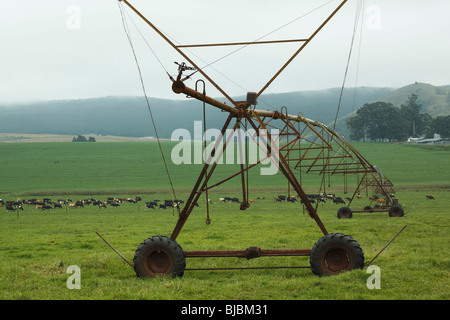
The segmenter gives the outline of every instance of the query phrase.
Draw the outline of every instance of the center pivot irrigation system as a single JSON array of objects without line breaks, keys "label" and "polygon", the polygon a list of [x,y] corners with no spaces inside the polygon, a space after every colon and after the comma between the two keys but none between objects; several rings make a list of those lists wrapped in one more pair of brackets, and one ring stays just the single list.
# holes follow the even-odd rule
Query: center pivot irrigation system
[{"label": "center pivot irrigation system", "polygon": [[[314,174],[319,178],[322,195],[327,180],[332,176],[343,175],[345,180],[348,175],[357,175],[359,182],[351,200],[371,188],[374,197],[379,203],[378,207],[353,212],[388,212],[390,216],[403,216],[403,210],[394,196],[393,185],[381,171],[370,163],[338,133],[331,127],[299,115],[290,115],[284,106],[280,111],[269,111],[256,109],[258,98],[344,5],[348,0],[342,1],[339,5],[308,38],[299,40],[262,41],[233,43],[210,44],[206,46],[244,46],[264,43],[299,42],[300,46],[297,50],[259,92],[248,92],[246,101],[235,101],[190,58],[183,52],[183,48],[207,45],[176,45],[126,0],[119,0],[119,7],[123,2],[142,19],[190,64],[180,63],[177,78],[170,76],[173,92],[197,99],[228,114],[221,131],[223,138],[231,125],[235,131],[245,125],[255,131],[254,141],[287,179],[289,190],[293,189],[309,215],[316,223],[324,235],[315,244],[312,249],[262,249],[258,247],[249,247],[243,250],[222,250],[184,251],[176,241],[178,236],[202,194],[205,193],[208,200],[208,190],[234,177],[241,176],[243,198],[240,209],[245,210],[249,207],[247,171],[258,164],[241,164],[238,172],[219,182],[208,186],[209,181],[217,165],[218,159],[222,157],[231,139],[231,134],[226,138],[226,142],[220,147],[221,139],[217,139],[215,146],[208,156],[197,180],[182,210],[178,209],[178,220],[170,237],[162,236],[151,237],[142,242],[135,252],[133,265],[122,257],[135,271],[138,277],[152,277],[166,275],[178,277],[183,275],[186,269],[186,258],[211,257],[238,257],[250,259],[260,257],[287,256],[310,256],[310,269],[318,276],[331,275],[354,269],[360,269],[371,263],[378,255],[369,262],[365,262],[363,251],[360,246],[351,236],[340,233],[329,233],[317,214],[318,204],[301,187],[302,174]],[[223,103],[206,95],[205,90],[197,92],[197,82],[195,89],[190,88],[183,82],[192,75],[184,75],[187,71],[199,73],[228,99],[230,104]],[[352,210],[348,206],[338,210],[338,218],[351,218]],[[272,136],[268,130],[274,128],[278,128],[279,136]],[[394,237],[378,254],[382,251],[404,230],[405,226]],[[207,204],[208,217],[205,223],[209,224],[209,209]],[[202,82],[204,88],[206,83],[202,80],[197,80]],[[210,161],[216,156],[217,161]]]}]

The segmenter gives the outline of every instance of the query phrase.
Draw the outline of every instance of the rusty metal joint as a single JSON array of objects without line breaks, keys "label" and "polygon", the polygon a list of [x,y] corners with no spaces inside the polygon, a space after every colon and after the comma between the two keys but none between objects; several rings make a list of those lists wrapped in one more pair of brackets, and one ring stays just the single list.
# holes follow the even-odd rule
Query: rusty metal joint
[{"label": "rusty metal joint", "polygon": [[250,207],[250,206],[249,202],[242,202],[240,205],[240,210],[245,210]]},{"label": "rusty metal joint", "polygon": [[248,259],[248,260],[260,257],[261,248],[257,247],[250,247],[246,249],[246,259]]}]

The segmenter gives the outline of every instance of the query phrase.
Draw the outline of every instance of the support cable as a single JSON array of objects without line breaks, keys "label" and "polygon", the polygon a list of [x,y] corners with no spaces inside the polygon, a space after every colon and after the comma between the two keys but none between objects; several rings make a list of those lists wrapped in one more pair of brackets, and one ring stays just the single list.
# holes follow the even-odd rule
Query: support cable
[{"label": "support cable", "polygon": [[[166,173],[168,177],[172,192],[175,199],[177,199],[175,191],[173,184],[164,154],[162,148],[157,130],[152,111],[146,91],[144,83],[142,74],[139,63],[132,41],[126,21],[124,15],[124,11],[122,5],[117,0],[120,11],[122,20],[123,27],[127,37],[132,50],[133,55],[136,63],[142,88],[150,115],[151,119],[154,129],[158,144],[164,164]],[[180,211],[179,206],[177,206],[178,213]]]},{"label": "support cable", "polygon": [[131,17],[129,13],[121,7],[121,10],[126,13],[129,19],[132,23],[149,49],[152,53],[160,65],[169,76],[171,76],[170,75],[167,69],[159,58],[156,54],[156,53],[152,48],[140,30],[137,26],[134,21]]},{"label": "support cable", "polygon": [[[334,1],[335,0],[331,0],[327,2],[304,14],[279,27],[272,31],[262,36],[251,42],[246,44],[239,48],[234,50],[227,54],[202,67],[202,69],[204,69],[218,62],[239,51],[249,46],[250,45],[255,44],[259,41],[278,31],[299,20],[318,10],[323,7]],[[197,70],[190,75],[191,76],[197,72]]]},{"label": "support cable", "polygon": [[333,127],[333,131],[335,128],[342,100],[343,93],[345,85],[348,70],[352,53],[353,45],[358,25],[359,18],[361,14],[363,5],[362,4],[363,0],[359,0],[357,6],[355,21],[352,37],[349,54],[348,56],[347,63],[344,75],[344,77],[341,89],[340,94],[337,110],[335,117]]},{"label": "support cable", "polygon": [[363,14],[362,13],[361,22],[360,37],[359,41],[358,52],[357,64],[356,71],[356,75],[354,93],[353,102],[353,106],[352,113],[355,109],[356,99],[356,91],[358,82],[359,72],[360,61],[361,51],[362,36],[363,32],[364,18],[364,8],[365,6],[364,1],[363,1],[361,10]]}]

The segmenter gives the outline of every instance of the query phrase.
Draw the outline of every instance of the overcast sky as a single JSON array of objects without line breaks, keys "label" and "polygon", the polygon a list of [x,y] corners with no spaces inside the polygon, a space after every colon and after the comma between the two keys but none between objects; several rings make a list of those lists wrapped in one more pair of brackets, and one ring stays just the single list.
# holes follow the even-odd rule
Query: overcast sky
[{"label": "overcast sky", "polygon": [[[117,0],[0,0],[0,103],[55,99],[74,99],[118,95],[142,95],[137,68],[124,30]],[[348,87],[360,86],[399,87],[418,81],[438,85],[450,85],[450,18],[450,0],[366,0],[357,31],[346,83]],[[272,33],[261,40],[279,40],[308,38],[329,14],[340,4],[341,0],[226,0],[176,0],[166,1],[128,0],[145,16],[177,44],[212,43],[252,41]],[[266,93],[325,89],[342,85],[359,1],[349,0],[338,13],[269,87]],[[292,54],[300,47],[300,43],[249,46],[204,69],[230,96],[242,95],[249,91],[259,91]],[[148,96],[160,98],[181,98],[171,92],[171,83],[165,72],[175,75],[178,69],[174,62],[184,62],[183,58],[124,5],[127,10],[125,14],[142,71]],[[201,67],[240,48],[236,47],[193,48],[185,52]],[[220,95],[207,83],[206,91],[212,96]],[[162,67],[137,30],[141,32],[163,66]],[[194,88],[198,74],[186,83]],[[271,32],[292,21],[294,22],[275,32]]]}]

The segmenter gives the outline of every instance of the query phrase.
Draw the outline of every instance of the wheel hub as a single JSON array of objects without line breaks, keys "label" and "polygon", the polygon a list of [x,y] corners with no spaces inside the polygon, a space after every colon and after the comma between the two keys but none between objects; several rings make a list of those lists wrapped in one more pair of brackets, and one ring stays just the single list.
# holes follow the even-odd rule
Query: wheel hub
[{"label": "wheel hub", "polygon": [[153,252],[149,255],[148,262],[148,266],[152,273],[157,274],[165,274],[169,271],[171,266],[171,262],[169,257],[165,252],[158,250]]},{"label": "wheel hub", "polygon": [[325,258],[325,262],[330,271],[334,272],[338,272],[345,269],[349,266],[349,258],[345,250],[338,248],[336,248],[331,250],[326,254]]}]

